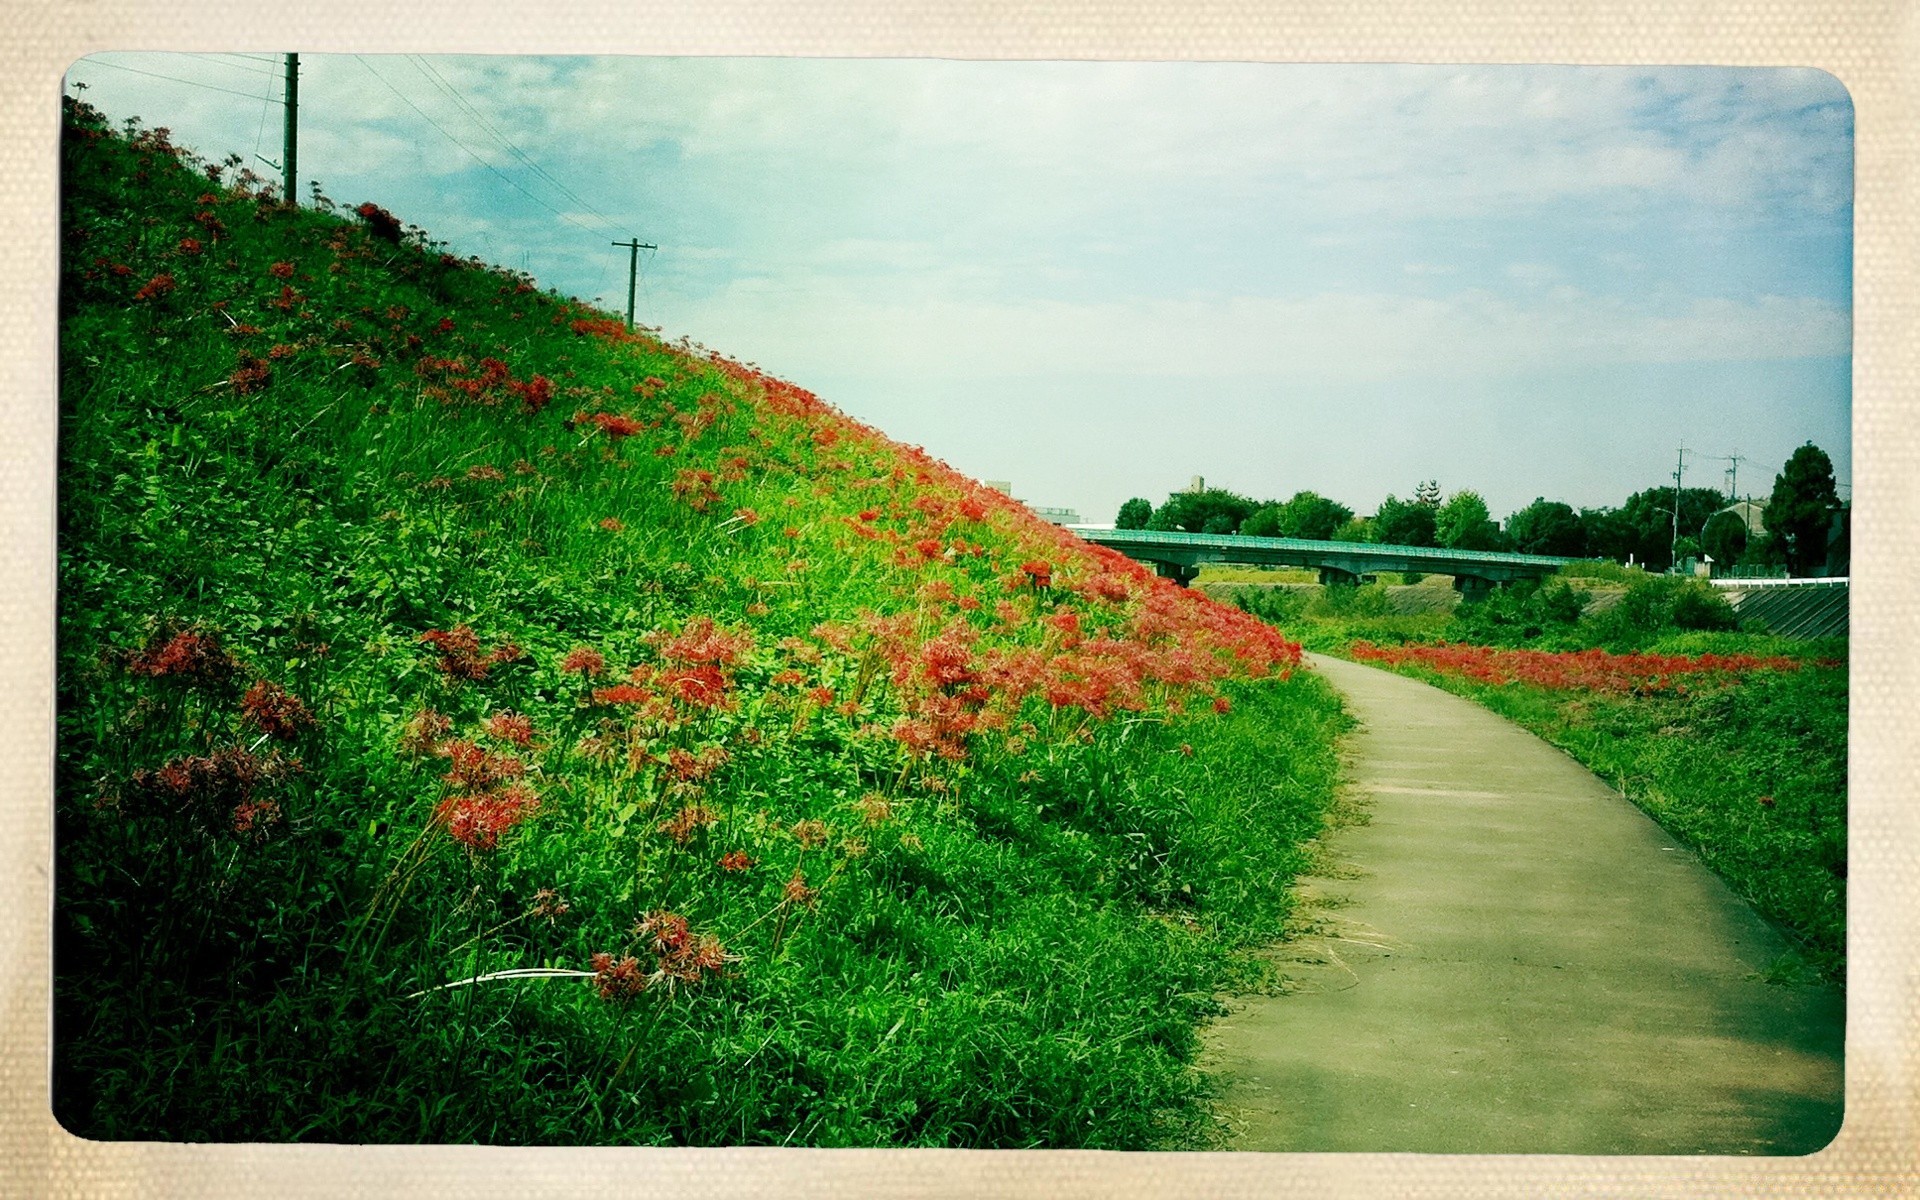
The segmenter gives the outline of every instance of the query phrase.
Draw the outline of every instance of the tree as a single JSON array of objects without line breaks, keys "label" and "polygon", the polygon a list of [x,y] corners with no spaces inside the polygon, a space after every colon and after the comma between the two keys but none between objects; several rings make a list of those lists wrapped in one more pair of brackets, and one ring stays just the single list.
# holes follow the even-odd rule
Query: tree
[{"label": "tree", "polygon": [[1416,487],[1413,499],[1413,503],[1432,509],[1438,510],[1441,504],[1441,490],[1436,480],[1428,480],[1420,482]]},{"label": "tree", "polygon": [[[1202,532],[1211,521],[1219,532],[1236,532],[1242,521],[1260,505],[1247,497],[1223,489],[1209,488],[1198,492],[1186,491],[1172,493],[1165,502],[1153,511],[1145,527],[1152,530]],[[1217,529],[1221,522],[1211,520],[1218,516],[1226,517],[1225,529]]]},{"label": "tree", "polygon": [[1828,552],[1828,538],[1835,514],[1840,509],[1831,461],[1827,454],[1809,442],[1796,449],[1774,482],[1773,492],[1763,513],[1763,522],[1776,541],[1792,575],[1805,577],[1824,569]]},{"label": "tree", "polygon": [[1151,503],[1144,498],[1136,497],[1128,500],[1120,507],[1115,523],[1117,529],[1128,530],[1139,530],[1147,527],[1153,511]]},{"label": "tree", "polygon": [[1309,490],[1300,490],[1278,508],[1278,536],[1327,541],[1339,527],[1354,516],[1350,508]]},{"label": "tree", "polygon": [[1383,544],[1418,546],[1435,546],[1435,508],[1422,503],[1401,501],[1389,493],[1373,517],[1374,539]]},{"label": "tree", "polygon": [[1435,517],[1436,539],[1442,547],[1465,550],[1487,550],[1496,548],[1499,538],[1499,528],[1490,518],[1486,503],[1478,493],[1469,489],[1462,489],[1449,498],[1438,510]]},{"label": "tree", "polygon": [[1510,516],[1506,523],[1506,533],[1514,549],[1520,553],[1570,557],[1581,557],[1591,552],[1588,545],[1588,531],[1579,515],[1567,504],[1557,501],[1547,501],[1542,497]]},{"label": "tree", "polygon": [[1255,510],[1240,524],[1239,533],[1246,536],[1269,537],[1282,536],[1280,532],[1279,517],[1281,506],[1276,504],[1267,504]]},{"label": "tree", "polygon": [[1338,542],[1369,543],[1376,541],[1374,523],[1371,518],[1352,517],[1345,521],[1333,531],[1330,540]]},{"label": "tree", "polygon": [[[1648,488],[1632,495],[1614,514],[1618,522],[1615,533],[1618,540],[1608,551],[1610,557],[1623,558],[1628,554],[1651,571],[1664,571],[1673,563],[1674,521],[1673,515],[1675,492],[1671,486]],[[1684,488],[1679,493],[1679,533],[1689,536],[1696,534],[1725,502],[1723,494],[1712,488]]]}]

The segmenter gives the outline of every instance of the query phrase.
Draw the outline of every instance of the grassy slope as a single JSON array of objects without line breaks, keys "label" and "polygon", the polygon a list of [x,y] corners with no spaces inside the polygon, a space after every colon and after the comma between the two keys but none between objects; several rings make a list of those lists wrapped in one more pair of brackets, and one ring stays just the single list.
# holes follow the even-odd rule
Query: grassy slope
[{"label": "grassy slope", "polygon": [[[1679,631],[1658,620],[1659,606],[1649,606],[1655,618],[1638,624],[1622,611],[1533,631],[1516,624],[1500,642],[1558,651],[1593,646],[1674,655],[1786,656],[1805,662],[1799,671],[1758,671],[1739,680],[1692,684],[1691,694],[1617,695],[1531,686],[1522,681],[1493,685],[1411,663],[1393,667],[1486,705],[1559,746],[1632,799],[1795,941],[1816,975],[1841,983],[1845,971],[1847,680],[1845,640],[1799,641],[1751,633]],[[1369,615],[1365,596],[1343,598],[1338,608],[1295,599],[1282,608],[1266,597],[1247,595],[1241,603],[1287,623],[1309,649],[1345,656],[1358,640],[1383,645],[1487,641],[1486,633],[1443,614]]]},{"label": "grassy slope", "polygon": [[[131,141],[83,110],[66,142],[61,421],[56,1113],[76,1133],[113,1139],[1189,1146],[1209,1137],[1195,1031],[1221,989],[1251,978],[1236,949],[1273,936],[1336,776],[1337,701],[1271,630],[1042,525],[1018,507],[746,366],[637,335],[506,273],[376,237],[368,224],[219,187],[152,134]],[[284,687],[314,719],[277,742],[240,697],[260,679]],[[441,985],[529,966],[599,974]],[[462,626],[479,647],[442,654],[421,636]],[[564,669],[579,648],[605,656],[601,679]],[[495,846],[465,821],[492,812],[504,827]],[[635,692],[594,698],[636,668]],[[206,635],[212,669],[184,654]],[[475,680],[482,653],[516,645]]]}]

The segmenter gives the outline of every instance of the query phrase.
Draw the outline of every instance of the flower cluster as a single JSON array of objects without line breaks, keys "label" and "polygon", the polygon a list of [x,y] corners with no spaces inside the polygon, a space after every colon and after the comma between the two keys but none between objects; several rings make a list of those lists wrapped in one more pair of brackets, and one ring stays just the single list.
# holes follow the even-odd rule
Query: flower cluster
[{"label": "flower cluster", "polygon": [[1464,644],[1378,646],[1361,640],[1350,647],[1353,658],[1392,666],[1413,665],[1485,683],[1498,684],[1520,683],[1549,690],[1583,690],[1612,694],[1639,694],[1686,690],[1686,678],[1731,679],[1756,671],[1788,671],[1800,668],[1802,661],[1788,657],[1708,654],[1692,656],[1639,653],[1617,654],[1598,649],[1564,652],[1501,648]]}]

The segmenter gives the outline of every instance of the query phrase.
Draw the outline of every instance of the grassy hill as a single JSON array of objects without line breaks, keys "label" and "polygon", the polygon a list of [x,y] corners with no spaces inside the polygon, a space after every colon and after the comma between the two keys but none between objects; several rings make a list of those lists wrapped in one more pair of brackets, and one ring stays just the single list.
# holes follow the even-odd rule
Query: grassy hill
[{"label": "grassy hill", "polygon": [[55,1114],[84,1137],[225,1140],[1164,1147],[1206,1144],[1212,1132],[1195,1036],[1221,989],[1258,982],[1246,947],[1275,936],[1336,778],[1337,702],[1276,630],[1041,523],[1018,505],[746,364],[639,332],[514,273],[451,257],[379,208],[287,207],[250,178],[72,104],[65,125],[60,429]]}]

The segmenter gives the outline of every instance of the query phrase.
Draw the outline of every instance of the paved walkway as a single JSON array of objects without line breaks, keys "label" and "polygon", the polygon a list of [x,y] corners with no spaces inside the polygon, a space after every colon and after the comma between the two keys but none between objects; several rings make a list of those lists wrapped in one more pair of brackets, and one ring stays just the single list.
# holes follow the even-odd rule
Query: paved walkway
[{"label": "paved walkway", "polygon": [[1779,936],[1649,818],[1557,749],[1467,700],[1387,672],[1317,655],[1312,662],[1342,693],[1362,727],[1351,741],[1351,781],[1367,809],[1368,822],[1333,833],[1328,850],[1345,866],[1302,885],[1318,930],[1278,949],[1299,991],[1249,1001],[1211,1028],[1207,1065],[1218,1073],[1241,1149],[1317,1151],[1796,1154],[1820,1149],[1839,1129],[1843,998],[1831,987],[1771,985],[1754,977],[1787,950]]}]

